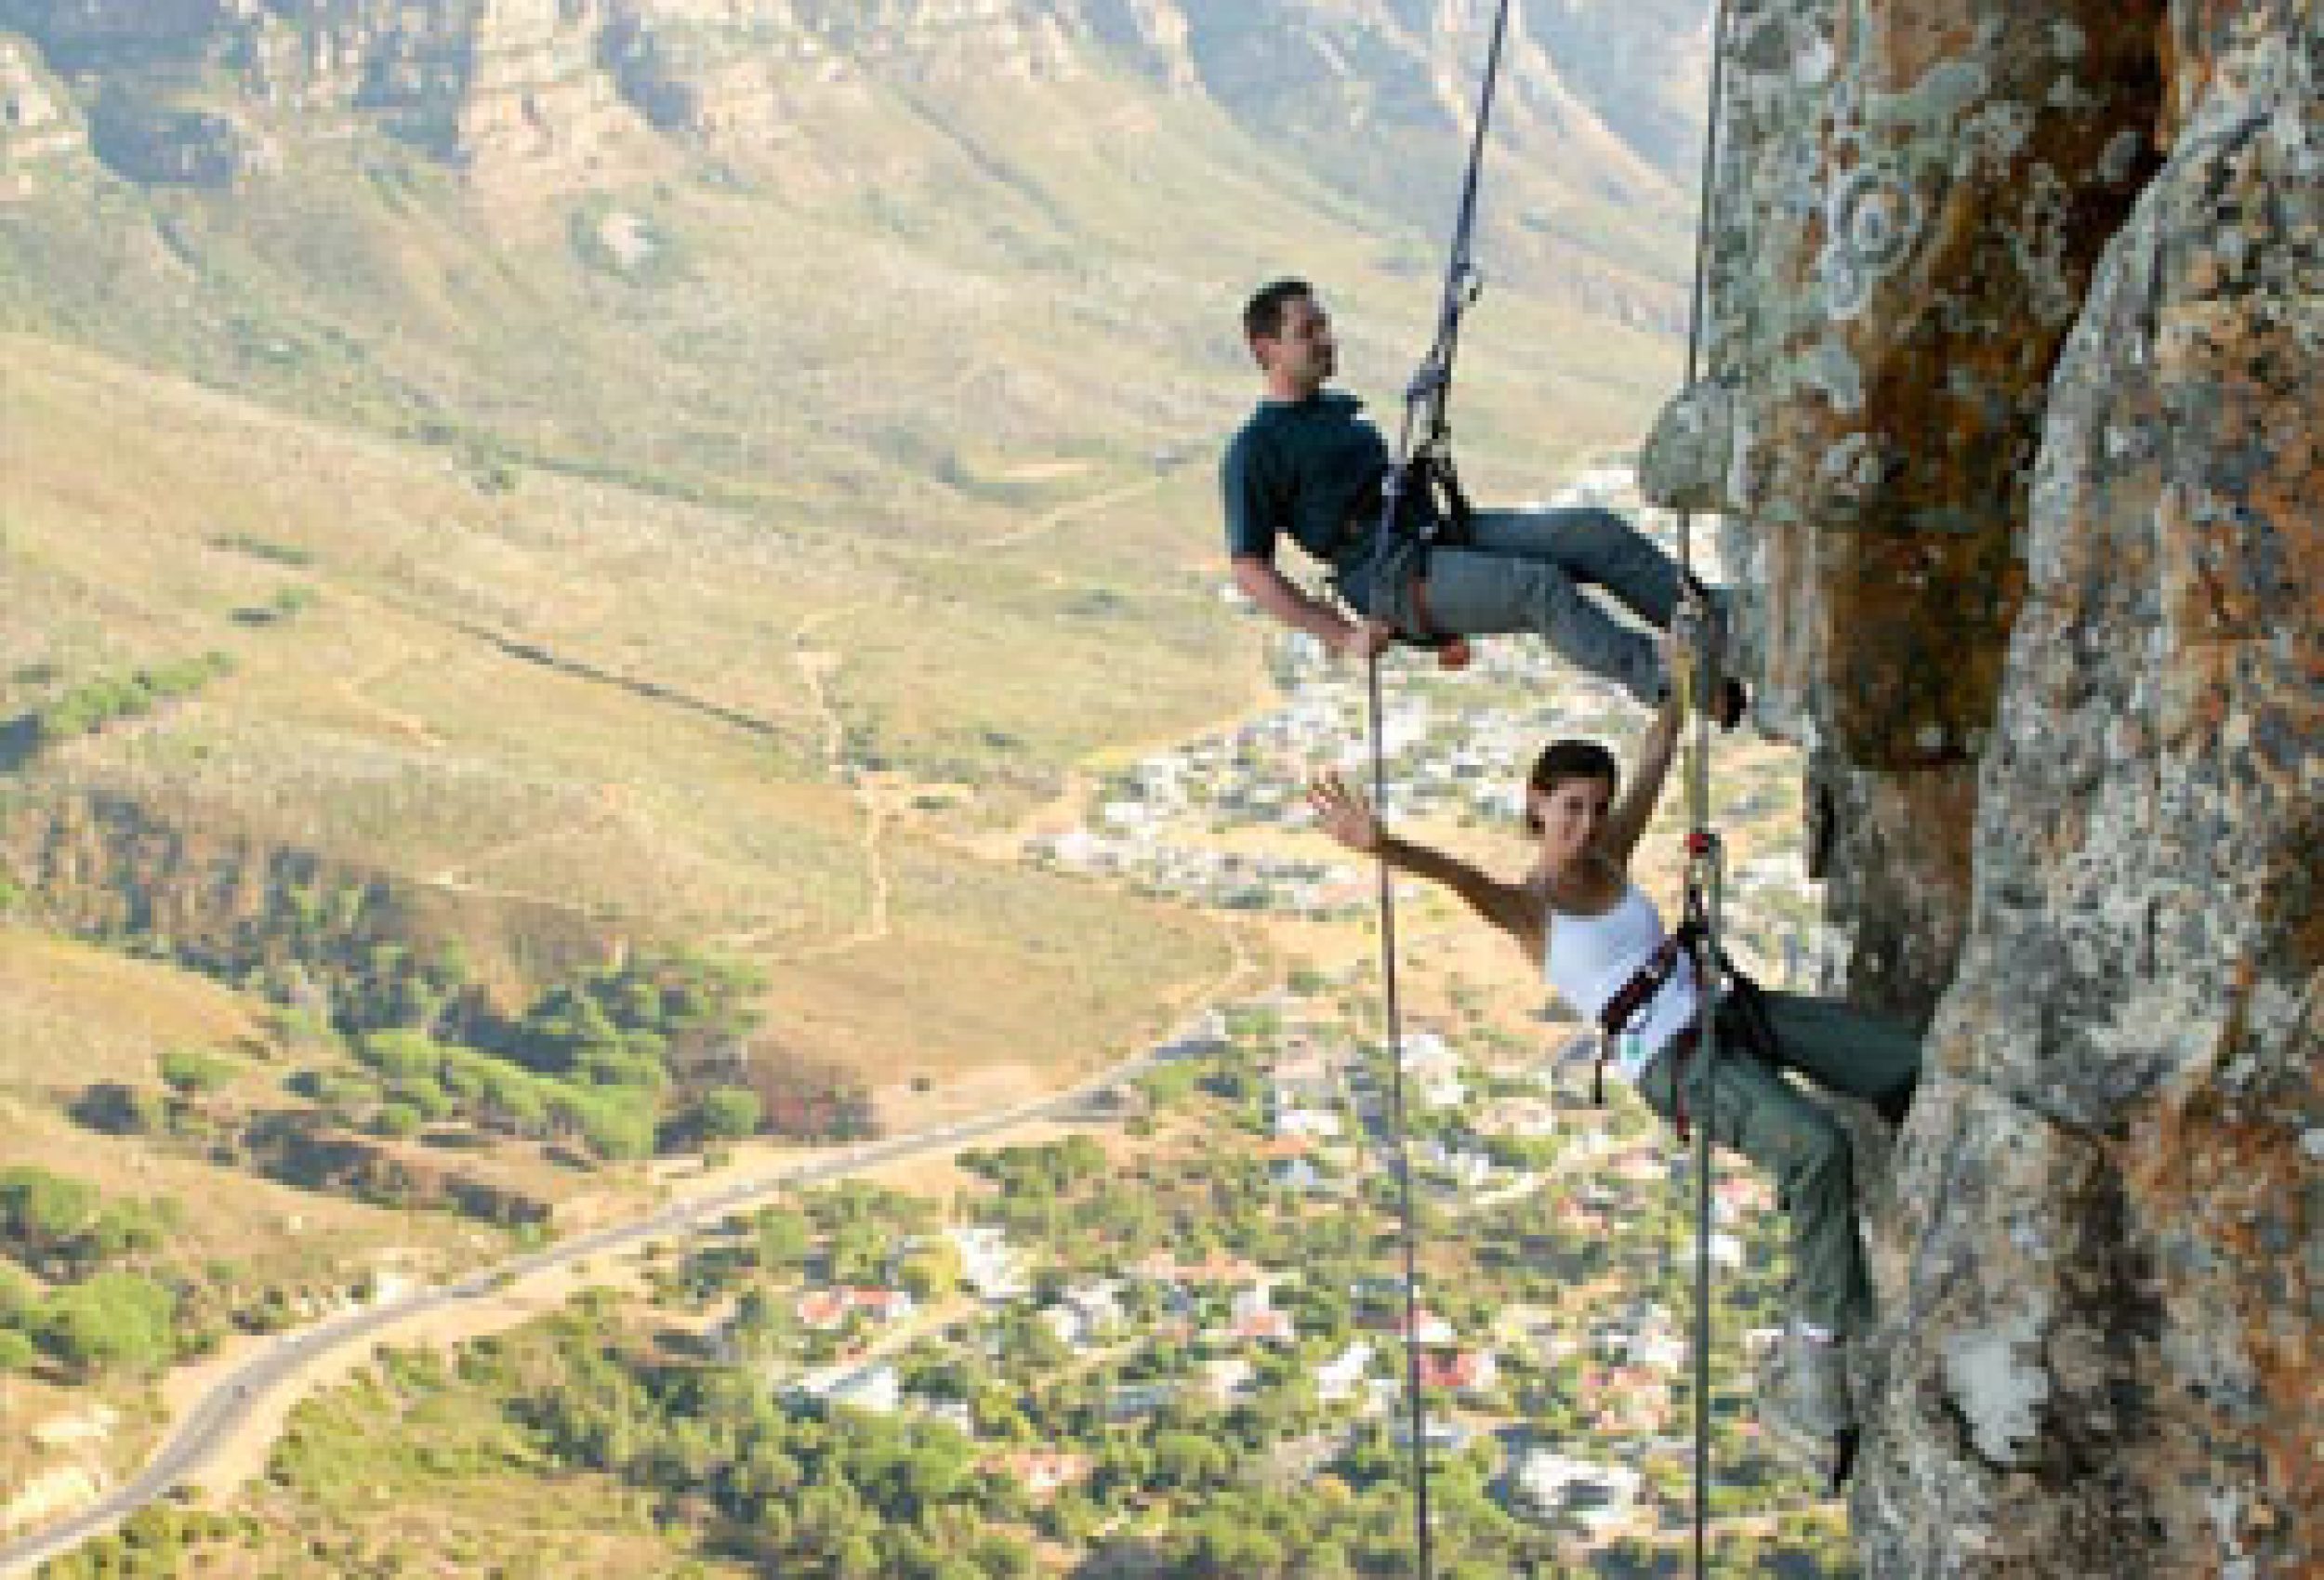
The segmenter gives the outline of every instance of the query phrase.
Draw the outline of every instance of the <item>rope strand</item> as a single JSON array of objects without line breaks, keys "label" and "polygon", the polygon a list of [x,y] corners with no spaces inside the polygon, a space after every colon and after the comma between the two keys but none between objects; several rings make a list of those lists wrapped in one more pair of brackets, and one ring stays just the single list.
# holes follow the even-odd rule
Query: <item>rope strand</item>
[{"label": "rope strand", "polygon": [[1393,872],[1385,851],[1386,776],[1380,657],[1375,653],[1367,665],[1373,807],[1384,828],[1377,864],[1386,1044],[1391,1065],[1392,1150],[1396,1178],[1403,1261],[1405,1354],[1407,1417],[1415,1516],[1417,1576],[1431,1580],[1434,1573],[1429,1493],[1425,1409],[1420,1372],[1419,1304],[1417,1256],[1417,1219],[1407,1128]]},{"label": "rope strand", "polygon": [[[1378,863],[1378,904],[1386,1041],[1391,1061],[1392,1140],[1397,1180],[1404,1292],[1406,1385],[1418,1580],[1433,1580],[1434,1571],[1425,1409],[1420,1367],[1417,1218],[1408,1140],[1393,876],[1386,854],[1384,828],[1387,807],[1381,659],[1377,652],[1367,658],[1368,722],[1374,812],[1382,820],[1383,838]],[[1416,434],[1425,427],[1424,444],[1440,445],[1446,437],[1451,376],[1462,316],[1476,294],[1472,254],[1481,180],[1507,27],[1510,0],[1499,0],[1488,47],[1435,335],[1426,360],[1407,388],[1394,463],[1384,478],[1375,539],[1375,558],[1383,558],[1399,523],[1406,473],[1416,454]]]},{"label": "rope strand", "polygon": [[[1705,943],[1697,968],[1698,1039],[1692,1066],[1697,1079],[1699,1113],[1694,1133],[1694,1240],[1692,1569],[1697,1580],[1708,1575],[1708,1525],[1712,1470],[1710,1453],[1712,1303],[1710,1237],[1713,1167],[1710,1144],[1715,1117],[1721,907],[1723,900],[1719,845],[1710,830],[1710,726],[1707,707],[1695,706],[1693,674],[1675,678],[1683,703],[1682,740],[1687,742],[1689,900],[1701,895]],[[1684,382],[1690,391],[1700,378],[1702,346],[1709,305],[1709,257],[1714,219],[1731,0],[1719,0],[1712,21],[1709,94],[1700,172]],[[1679,511],[1679,556],[1683,588],[1695,589],[1692,509]],[[1707,640],[1720,632],[1718,621],[1697,620],[1697,640]],[[1724,698],[1705,697],[1700,702],[1714,707]],[[1682,1059],[1680,1080],[1686,1080],[1687,1063]],[[1695,714],[1688,731],[1685,712]]]}]

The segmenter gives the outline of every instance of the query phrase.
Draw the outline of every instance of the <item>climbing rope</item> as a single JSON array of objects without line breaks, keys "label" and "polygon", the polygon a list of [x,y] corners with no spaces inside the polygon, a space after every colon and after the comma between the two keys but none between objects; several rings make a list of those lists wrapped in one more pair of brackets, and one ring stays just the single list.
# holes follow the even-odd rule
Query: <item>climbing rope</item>
[{"label": "climbing rope", "polygon": [[[1694,1227],[1692,1571],[1697,1580],[1708,1574],[1708,1519],[1711,1481],[1710,1432],[1712,1277],[1710,1236],[1713,1178],[1711,1143],[1714,1123],[1721,915],[1723,882],[1722,848],[1710,824],[1711,736],[1709,710],[1694,706],[1694,673],[1674,677],[1682,708],[1683,775],[1687,783],[1686,902],[1691,919],[1698,920],[1704,936],[1696,964],[1697,1042],[1692,1065],[1700,1110],[1693,1139]],[[1709,97],[1698,188],[1684,387],[1691,391],[1700,376],[1702,342],[1709,304],[1709,257],[1713,225],[1731,0],[1719,0],[1712,21]],[[1694,573],[1693,510],[1683,507],[1677,519],[1682,595],[1690,599],[1700,586]],[[1692,625],[1696,652],[1708,654],[1723,625],[1706,618],[1707,611],[1683,608],[1678,616]],[[1685,1083],[1690,1064],[1682,1059],[1679,1080]],[[1706,698],[1715,707],[1724,698]]]},{"label": "climbing rope", "polygon": [[[1417,1262],[1417,1220],[1406,1120],[1407,1110],[1402,1042],[1393,885],[1383,827],[1378,871],[1378,907],[1387,1049],[1390,1057],[1391,1147],[1397,1187],[1403,1276],[1406,1389],[1415,1525],[1417,1574],[1425,1580],[1433,1575],[1424,1404],[1420,1366],[1419,1279]],[[1381,669],[1377,653],[1367,665],[1368,719],[1373,807],[1384,824],[1387,802]]]},{"label": "climbing rope", "polygon": [[[1692,1569],[1697,1580],[1708,1574],[1708,1514],[1710,1485],[1711,1167],[1721,915],[1723,894],[1723,850],[1710,823],[1710,743],[1709,711],[1695,707],[1696,675],[1674,676],[1682,720],[1683,774],[1688,784],[1686,910],[1703,934],[1697,969],[1698,1039],[1694,1065],[1701,1110],[1694,1133],[1695,1257]],[[1417,1576],[1433,1577],[1424,1403],[1420,1377],[1416,1216],[1407,1133],[1393,873],[1386,856],[1387,783],[1380,654],[1367,661],[1367,701],[1373,805],[1384,826],[1377,878],[1386,1042],[1391,1062],[1392,1145],[1397,1179],[1404,1282],[1406,1385],[1415,1517]],[[1435,332],[1430,351],[1407,388],[1394,463],[1384,480],[1377,538],[1382,550],[1399,525],[1402,496],[1416,458],[1427,457],[1451,477],[1446,449],[1452,375],[1463,317],[1482,289],[1472,253],[1481,177],[1506,33],[1510,0],[1498,0]],[[1700,375],[1731,0],[1719,0],[1712,20],[1708,112],[1699,179],[1684,386],[1691,389]],[[1695,651],[1709,655],[1719,628],[1697,604],[1692,509],[1679,511],[1678,540],[1683,601],[1675,618],[1692,626]]]},{"label": "climbing rope", "polygon": [[[1381,655],[1374,652],[1367,665],[1372,804],[1383,828],[1378,862],[1378,907],[1386,1048],[1390,1059],[1391,1145],[1397,1187],[1403,1275],[1406,1394],[1418,1580],[1433,1580],[1434,1571],[1425,1405],[1421,1378],[1416,1207],[1408,1134],[1393,874],[1386,854],[1387,779]],[[1472,251],[1483,159],[1487,141],[1507,26],[1510,0],[1499,0],[1488,48],[1434,337],[1428,355],[1407,388],[1394,465],[1384,477],[1377,544],[1383,551],[1399,524],[1402,492],[1415,456],[1427,453],[1444,461],[1452,371],[1462,317],[1479,292]]]}]

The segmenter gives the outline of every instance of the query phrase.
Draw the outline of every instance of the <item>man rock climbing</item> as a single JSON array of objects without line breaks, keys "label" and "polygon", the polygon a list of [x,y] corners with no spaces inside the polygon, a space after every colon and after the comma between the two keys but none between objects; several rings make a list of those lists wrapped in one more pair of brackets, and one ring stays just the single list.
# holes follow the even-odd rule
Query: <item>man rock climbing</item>
[{"label": "man rock climbing", "polygon": [[[1245,336],[1264,380],[1264,398],[1228,448],[1221,471],[1228,544],[1235,584],[1271,616],[1361,662],[1401,635],[1425,639],[1532,631],[1576,665],[1619,684],[1650,707],[1669,691],[1656,642],[1648,634],[1616,621],[1580,590],[1597,585],[1656,628],[1667,630],[1684,590],[1681,569],[1657,546],[1615,512],[1594,507],[1473,511],[1465,527],[1423,547],[1419,532],[1436,507],[1414,490],[1400,501],[1398,530],[1383,538],[1377,526],[1391,454],[1353,396],[1326,388],[1337,369],[1330,317],[1308,283],[1286,279],[1261,288],[1244,309]],[[1275,543],[1285,535],[1331,568],[1331,581],[1360,617],[1352,621],[1291,581],[1274,564]],[[1732,728],[1746,707],[1738,681],[1702,688],[1723,726]]]}]

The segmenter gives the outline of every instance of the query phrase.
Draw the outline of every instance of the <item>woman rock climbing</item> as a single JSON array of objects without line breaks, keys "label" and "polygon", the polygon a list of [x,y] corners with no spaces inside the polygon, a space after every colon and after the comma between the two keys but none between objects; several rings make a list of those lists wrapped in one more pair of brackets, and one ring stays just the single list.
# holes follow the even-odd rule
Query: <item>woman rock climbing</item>
[{"label": "woman rock climbing", "polygon": [[[1841,1124],[1786,1078],[1785,1067],[1821,1086],[1871,1102],[1893,1122],[1901,1119],[1919,1073],[1920,1041],[1908,1028],[1835,1000],[1778,992],[1763,995],[1780,1051],[1780,1069],[1727,1003],[1715,1020],[1719,1053],[1709,1087],[1689,1063],[1699,1039],[1697,967],[1687,949],[1666,951],[1662,919],[1630,875],[1633,857],[1665,784],[1682,724],[1681,698],[1667,698],[1644,737],[1626,793],[1614,757],[1595,742],[1559,739],[1541,751],[1525,785],[1525,825],[1534,844],[1533,861],[1519,878],[1504,882],[1448,854],[1388,834],[1365,799],[1333,772],[1317,776],[1308,792],[1323,830],[1346,849],[1383,859],[1391,867],[1446,887],[1542,966],[1549,982],[1576,1010],[1604,1024],[1614,1010],[1613,1061],[1658,1115],[1684,1126],[1689,1113],[1706,1116],[1713,1142],[1745,1155],[1773,1177],[1789,1217],[1791,1320],[1761,1398],[1762,1425],[1801,1457],[1825,1464],[1855,1418],[1848,1396],[1845,1343],[1871,1320],[1871,1297],[1856,1228],[1849,1142]],[[1681,636],[1664,639],[1666,673],[1692,672],[1697,662]]]}]

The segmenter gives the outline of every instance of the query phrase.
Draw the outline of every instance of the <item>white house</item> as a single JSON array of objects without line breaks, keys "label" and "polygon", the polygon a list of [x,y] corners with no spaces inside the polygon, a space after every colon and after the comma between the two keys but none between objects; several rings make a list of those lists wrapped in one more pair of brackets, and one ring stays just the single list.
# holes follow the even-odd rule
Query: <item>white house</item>
[{"label": "white house", "polygon": [[1273,1133],[1276,1138],[1305,1137],[1319,1139],[1334,1139],[1340,1135],[1342,1126],[1339,1114],[1327,1110],[1309,1108],[1291,1108],[1278,1111],[1273,1118]]},{"label": "white house", "polygon": [[994,1226],[974,1225],[948,1229],[945,1233],[960,1256],[963,1280],[984,1300],[999,1300],[1023,1297],[1030,1292],[1030,1282],[1022,1254],[1008,1244],[1004,1231]]},{"label": "white house", "polygon": [[1456,1070],[1440,1070],[1428,1071],[1418,1082],[1418,1095],[1422,1105],[1433,1110],[1462,1107],[1467,1102],[1467,1091]]},{"label": "white house", "polygon": [[865,1367],[844,1366],[829,1368],[801,1376],[795,1387],[798,1392],[865,1412],[890,1415],[903,1406],[903,1392],[899,1376],[893,1365],[879,1363]]},{"label": "white house", "polygon": [[1326,1181],[1326,1175],[1312,1160],[1304,1156],[1274,1161],[1270,1166],[1271,1181],[1277,1186],[1302,1194],[1314,1192],[1322,1188]]},{"label": "white house", "polygon": [[1375,1353],[1374,1346],[1365,1339],[1350,1340],[1337,1358],[1318,1365],[1314,1375],[1318,1399],[1327,1402],[1338,1402],[1351,1395],[1367,1374]]},{"label": "white house", "polygon": [[1425,1029],[1406,1032],[1401,1042],[1401,1061],[1407,1072],[1417,1073],[1433,1071],[1457,1072],[1460,1061],[1441,1034]]},{"label": "white house", "polygon": [[1093,1331],[1102,1334],[1119,1328],[1127,1320],[1119,1300],[1122,1285],[1120,1281],[1108,1280],[1069,1287],[1061,1296],[1062,1302],[1079,1312]]},{"label": "white house", "polygon": [[1534,1447],[1520,1459],[1512,1475],[1516,1500],[1539,1515],[1568,1515],[1598,1534],[1631,1518],[1643,1478],[1636,1468],[1623,1465],[1589,1461],[1563,1455],[1546,1448]]},{"label": "white house", "polygon": [[1204,1386],[1210,1398],[1221,1404],[1228,1403],[1246,1391],[1256,1373],[1251,1362],[1238,1356],[1225,1356],[1208,1361],[1203,1367]]}]

